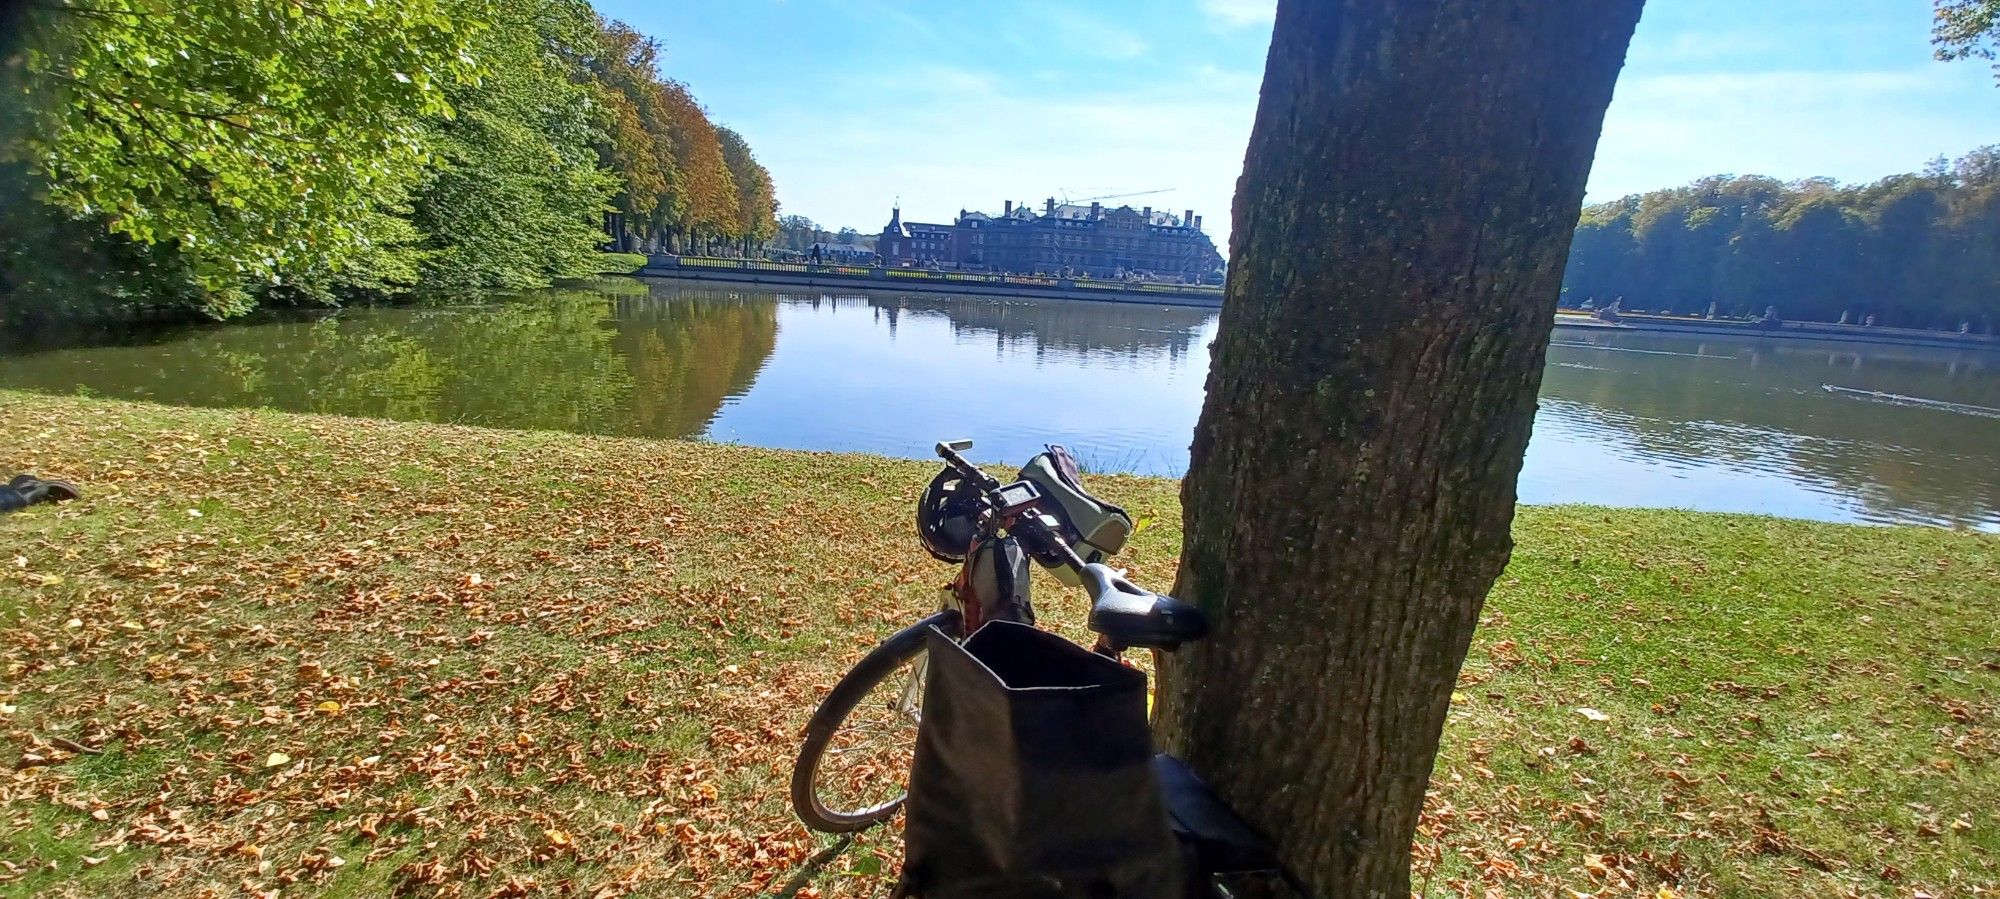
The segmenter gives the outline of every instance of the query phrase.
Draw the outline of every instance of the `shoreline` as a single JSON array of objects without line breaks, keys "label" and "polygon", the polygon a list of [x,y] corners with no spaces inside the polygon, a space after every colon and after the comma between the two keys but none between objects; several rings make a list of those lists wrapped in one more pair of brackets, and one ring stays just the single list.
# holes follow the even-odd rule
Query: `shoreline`
[{"label": "shoreline", "polygon": [[1584,331],[1659,333],[1777,339],[1793,341],[1834,342],[1880,345],[1915,346],[2000,353],[2000,338],[1944,332],[1926,332],[1913,329],[1867,328],[1860,326],[1810,322],[1787,322],[1774,330],[1763,329],[1753,323],[1671,318],[1663,316],[1627,315],[1618,323],[1602,322],[1584,314],[1559,310],[1555,317],[1555,327]]},{"label": "shoreline", "polygon": [[[1054,299],[1213,309],[1221,309],[1223,292],[1219,288],[1167,285],[1133,288],[1118,283],[1071,279],[1011,277],[835,265],[809,266],[797,264],[655,255],[633,275],[641,279],[764,286],[951,294],[999,298]],[[1927,347],[2000,353],[2000,337],[1809,322],[1788,322],[1771,331],[1749,323],[1628,314],[1618,323],[1602,322],[1584,314],[1558,310],[1553,328],[1618,333],[1659,333]]]}]

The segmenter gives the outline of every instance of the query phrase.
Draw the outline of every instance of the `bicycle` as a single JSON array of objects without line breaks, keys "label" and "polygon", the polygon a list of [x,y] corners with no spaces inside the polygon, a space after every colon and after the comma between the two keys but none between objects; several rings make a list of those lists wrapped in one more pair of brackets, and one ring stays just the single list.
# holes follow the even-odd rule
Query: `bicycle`
[{"label": "bicycle", "polygon": [[[1003,483],[962,458],[971,440],[940,442],[935,451],[946,464],[920,500],[916,523],[926,548],[934,557],[961,565],[958,575],[941,593],[943,609],[884,640],[835,685],[809,722],[790,786],[795,812],[808,827],[830,833],[859,831],[888,819],[902,807],[925,685],[925,635],[932,626],[960,641],[992,619],[1035,624],[1029,585],[1031,560],[1053,571],[1064,584],[1084,587],[1093,599],[1087,625],[1098,635],[1093,651],[1117,660],[1125,649],[1171,650],[1207,635],[1207,620],[1197,608],[1138,586],[1100,561],[1121,548],[1133,525],[1124,511],[1085,492],[1069,454],[1057,445],[1030,461],[1016,481]],[[828,760],[847,761],[856,762],[848,771],[834,771]],[[883,686],[888,691],[871,703],[868,698]]]}]

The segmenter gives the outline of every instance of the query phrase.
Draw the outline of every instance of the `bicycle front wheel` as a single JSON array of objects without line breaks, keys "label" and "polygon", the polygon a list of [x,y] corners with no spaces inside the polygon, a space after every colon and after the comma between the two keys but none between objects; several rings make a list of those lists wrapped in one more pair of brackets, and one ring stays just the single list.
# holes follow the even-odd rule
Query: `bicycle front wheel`
[{"label": "bicycle front wheel", "polygon": [[903,805],[920,720],[925,679],[925,636],[931,626],[958,637],[962,620],[957,610],[946,610],[928,617],[886,639],[836,684],[810,720],[792,777],[791,796],[796,814],[809,828],[830,833],[859,831],[889,818]]}]

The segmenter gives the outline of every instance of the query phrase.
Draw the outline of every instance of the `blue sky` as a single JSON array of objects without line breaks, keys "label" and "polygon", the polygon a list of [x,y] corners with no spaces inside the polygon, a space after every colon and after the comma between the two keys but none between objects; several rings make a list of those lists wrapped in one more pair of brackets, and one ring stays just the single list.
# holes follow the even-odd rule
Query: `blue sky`
[{"label": "blue sky", "polygon": [[[804,214],[827,226],[879,230],[898,196],[909,219],[947,222],[961,207],[996,210],[1006,201],[1173,190],[1118,202],[1200,212],[1220,244],[1226,237],[1229,204],[1255,108],[1274,0],[1101,0],[1097,2],[901,0],[597,0],[598,9],[664,41],[664,73],[688,83],[716,120],[741,131],[773,174],[784,213]],[[1984,62],[1940,63],[1930,57],[1926,0],[1650,0],[1610,110],[1590,184],[1592,201],[1668,186],[1718,172],[1864,180],[1917,169],[1929,158],[2000,141],[2000,90]]]}]

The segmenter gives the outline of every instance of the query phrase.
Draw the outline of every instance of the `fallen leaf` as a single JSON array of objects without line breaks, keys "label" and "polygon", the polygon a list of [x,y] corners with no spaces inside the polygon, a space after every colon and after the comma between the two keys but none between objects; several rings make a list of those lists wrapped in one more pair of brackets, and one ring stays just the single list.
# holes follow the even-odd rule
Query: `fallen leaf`
[{"label": "fallen leaf", "polygon": [[1610,720],[1610,716],[1603,712],[1593,708],[1587,707],[1578,707],[1577,713],[1590,720],[1597,722],[1604,722]]},{"label": "fallen leaf", "polygon": [[269,755],[265,761],[265,767],[270,768],[279,767],[290,763],[293,759],[288,755],[281,752],[274,752]]}]

